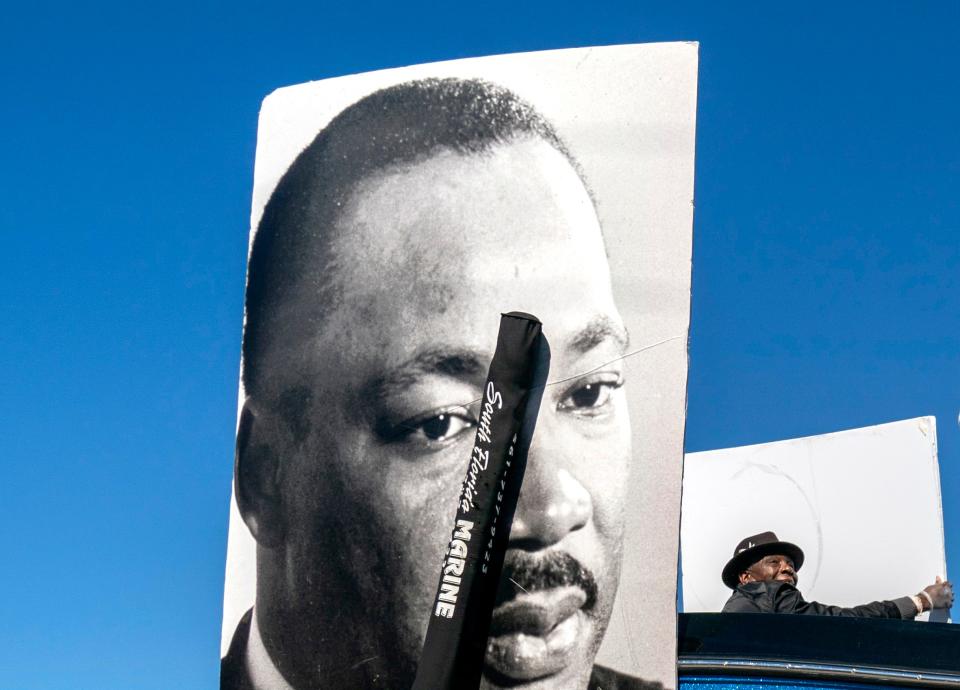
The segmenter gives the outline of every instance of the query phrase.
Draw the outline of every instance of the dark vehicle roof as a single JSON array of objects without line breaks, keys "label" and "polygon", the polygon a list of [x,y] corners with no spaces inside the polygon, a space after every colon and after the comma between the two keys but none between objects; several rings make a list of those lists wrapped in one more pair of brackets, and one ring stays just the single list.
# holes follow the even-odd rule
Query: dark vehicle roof
[{"label": "dark vehicle roof", "polygon": [[769,676],[934,687],[960,687],[960,626],[941,623],[923,623],[910,621],[779,614],[681,614],[679,618],[678,669],[680,676],[726,675]]}]

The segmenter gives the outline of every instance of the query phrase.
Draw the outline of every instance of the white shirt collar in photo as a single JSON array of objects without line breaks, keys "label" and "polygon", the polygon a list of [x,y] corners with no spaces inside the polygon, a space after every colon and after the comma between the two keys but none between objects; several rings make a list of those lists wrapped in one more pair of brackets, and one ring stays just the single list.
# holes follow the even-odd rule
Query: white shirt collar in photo
[{"label": "white shirt collar in photo", "polygon": [[267,651],[262,640],[257,622],[257,612],[254,608],[249,631],[245,661],[248,673],[254,690],[293,690],[292,686],[286,681],[274,664]]}]

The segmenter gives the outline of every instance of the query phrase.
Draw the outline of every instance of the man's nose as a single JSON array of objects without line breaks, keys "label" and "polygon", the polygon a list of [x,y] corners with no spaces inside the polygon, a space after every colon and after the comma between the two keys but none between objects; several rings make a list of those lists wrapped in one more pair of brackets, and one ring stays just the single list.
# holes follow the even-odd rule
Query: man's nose
[{"label": "man's nose", "polygon": [[531,550],[545,548],[562,540],[566,535],[583,527],[589,522],[593,512],[592,498],[586,487],[567,469],[544,453],[535,439],[530,451],[519,500],[511,529],[510,547]]}]

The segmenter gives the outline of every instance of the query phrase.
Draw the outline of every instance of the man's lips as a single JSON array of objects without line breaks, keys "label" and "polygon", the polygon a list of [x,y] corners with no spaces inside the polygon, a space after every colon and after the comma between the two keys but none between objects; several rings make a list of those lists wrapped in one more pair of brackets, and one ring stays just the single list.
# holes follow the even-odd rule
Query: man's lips
[{"label": "man's lips", "polygon": [[522,633],[533,635],[542,635],[548,632],[559,623],[581,608],[586,602],[587,596],[580,588],[569,586],[523,594],[496,607],[493,612],[490,629],[490,637],[503,634]]},{"label": "man's lips", "polygon": [[573,586],[562,586],[520,595],[498,606],[493,612],[485,661],[488,668],[505,677],[518,680],[530,680],[558,673],[570,662],[570,658],[587,629],[587,617],[580,611],[589,598],[581,588]]}]

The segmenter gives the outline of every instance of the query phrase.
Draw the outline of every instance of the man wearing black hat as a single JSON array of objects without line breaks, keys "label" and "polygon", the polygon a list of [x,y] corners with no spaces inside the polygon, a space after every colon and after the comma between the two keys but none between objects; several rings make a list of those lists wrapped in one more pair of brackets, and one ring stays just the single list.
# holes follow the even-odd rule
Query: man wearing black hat
[{"label": "man wearing black hat", "polygon": [[734,550],[734,554],[723,569],[722,581],[734,591],[722,609],[723,613],[786,613],[839,616],[913,619],[919,613],[932,609],[951,608],[954,596],[951,584],[937,577],[935,583],[926,587],[916,595],[902,597],[889,601],[878,601],[848,608],[805,601],[797,588],[798,578],[797,574],[804,561],[803,551],[792,543],[780,541],[773,532],[765,532],[743,539]]}]

